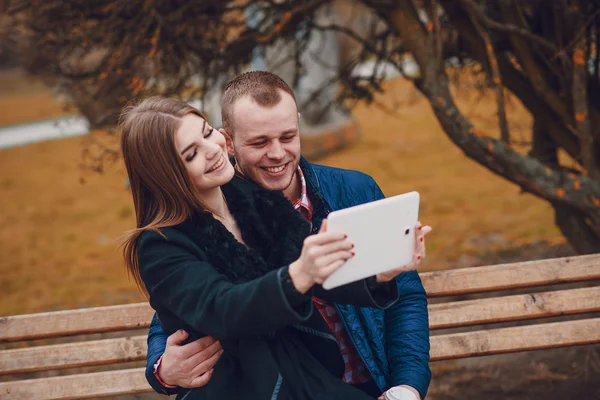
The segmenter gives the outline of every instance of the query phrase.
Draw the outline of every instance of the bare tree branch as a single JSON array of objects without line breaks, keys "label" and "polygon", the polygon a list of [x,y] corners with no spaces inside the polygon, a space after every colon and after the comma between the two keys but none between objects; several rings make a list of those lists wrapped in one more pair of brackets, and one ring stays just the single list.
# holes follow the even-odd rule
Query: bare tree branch
[{"label": "bare tree branch", "polygon": [[496,96],[497,112],[501,135],[502,140],[507,144],[510,144],[510,134],[505,107],[504,92],[503,88],[497,60],[495,55],[494,48],[487,30],[482,27],[479,20],[475,14],[477,13],[476,6],[471,0],[461,0],[466,9],[470,11],[472,23],[483,41],[486,50],[487,58],[491,72],[491,79]]},{"label": "bare tree branch", "polygon": [[[573,110],[578,132],[579,133],[581,157],[584,167],[593,178],[599,178],[599,172],[596,166],[594,150],[594,141],[591,133],[590,118],[588,106],[588,101],[587,62],[586,55],[587,37],[584,35],[578,35],[579,39],[575,44],[572,57],[573,67],[572,88]],[[580,15],[580,11],[579,4],[574,4],[573,14]]]}]

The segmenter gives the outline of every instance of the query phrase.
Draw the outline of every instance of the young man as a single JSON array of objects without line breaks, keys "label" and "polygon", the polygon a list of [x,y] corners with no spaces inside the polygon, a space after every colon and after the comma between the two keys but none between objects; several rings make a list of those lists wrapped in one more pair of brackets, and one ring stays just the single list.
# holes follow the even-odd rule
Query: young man
[{"label": "young man", "polygon": [[[280,190],[302,215],[311,222],[315,233],[329,212],[384,198],[383,193],[371,177],[360,172],[310,164],[301,157],[298,125],[299,115],[294,94],[288,85],[276,75],[266,72],[249,72],[238,77],[227,85],[222,99],[223,133],[239,174],[269,190]],[[418,275],[412,264],[412,271],[403,273],[396,278],[400,295],[399,301],[387,311],[328,303],[315,298],[315,305],[330,327],[337,340],[346,363],[344,380],[376,398],[391,387],[401,386],[407,389],[408,399],[425,397],[431,377],[429,366],[429,333],[426,295]],[[210,337],[183,345],[187,335],[180,330],[167,339],[158,320],[154,317],[148,339],[148,361],[146,375],[150,384],[160,394],[175,394],[179,387],[199,387],[206,384],[221,353],[220,344]],[[423,253],[425,243],[419,243],[418,252]],[[415,262],[421,261],[419,254]],[[430,227],[422,227],[428,232]]]}]

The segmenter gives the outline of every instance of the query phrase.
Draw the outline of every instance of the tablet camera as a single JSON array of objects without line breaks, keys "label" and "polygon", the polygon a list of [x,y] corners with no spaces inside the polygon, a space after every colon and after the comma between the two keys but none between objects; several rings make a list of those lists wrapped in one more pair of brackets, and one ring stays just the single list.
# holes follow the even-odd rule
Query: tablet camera
[{"label": "tablet camera", "polygon": [[408,235],[410,233],[410,229],[408,228],[406,228],[405,233],[405,235]]}]

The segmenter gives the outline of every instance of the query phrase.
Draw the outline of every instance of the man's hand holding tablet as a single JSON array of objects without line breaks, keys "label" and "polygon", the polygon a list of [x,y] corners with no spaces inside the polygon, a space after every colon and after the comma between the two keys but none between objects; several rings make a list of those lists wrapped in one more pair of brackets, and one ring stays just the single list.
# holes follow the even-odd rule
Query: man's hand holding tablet
[{"label": "man's hand holding tablet", "polygon": [[415,242],[415,248],[412,260],[409,264],[389,271],[377,274],[376,279],[378,283],[387,282],[393,279],[401,273],[413,270],[416,270],[421,261],[425,256],[425,236],[432,231],[431,226],[423,226],[419,220],[414,228]]},{"label": "man's hand holding tablet", "polygon": [[425,255],[425,242],[424,237],[433,229],[429,226],[423,226],[418,220],[420,195],[416,191],[333,212],[327,217],[327,231],[346,234],[348,241],[354,244],[354,256],[349,259],[323,282],[323,288],[329,289],[372,276],[376,276],[378,282],[388,282],[403,272],[415,270]]}]

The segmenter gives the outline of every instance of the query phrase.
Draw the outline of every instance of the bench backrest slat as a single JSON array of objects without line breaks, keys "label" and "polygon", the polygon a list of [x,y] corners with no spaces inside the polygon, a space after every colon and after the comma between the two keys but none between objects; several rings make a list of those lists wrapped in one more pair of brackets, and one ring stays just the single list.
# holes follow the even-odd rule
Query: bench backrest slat
[{"label": "bench backrest slat", "polygon": [[98,397],[140,393],[152,391],[145,378],[143,367],[131,369],[54,377],[7,382],[0,382],[0,398],[14,400],[63,400],[86,399]]},{"label": "bench backrest slat", "polygon": [[93,333],[130,330],[148,327],[154,312],[147,303],[133,304],[62,311],[4,317],[0,317],[0,341],[15,341],[48,338]]},{"label": "bench backrest slat", "polygon": [[429,306],[429,322],[431,330],[445,328],[531,319],[594,312],[600,311],[600,287],[585,288],[517,295],[434,304]]},{"label": "bench backrest slat", "polygon": [[[527,294],[429,305],[429,321],[431,330],[471,325],[524,320],[529,319],[600,311],[600,287],[593,287],[532,294]],[[7,350],[0,352],[0,375],[12,373],[20,373],[109,364],[114,363],[144,360],[147,349],[145,336],[137,336],[113,339],[109,339]]]},{"label": "bench backrest slat", "polygon": [[485,355],[489,355],[521,351],[545,349],[586,344],[600,343],[600,318],[566,321],[506,328],[502,328],[444,335],[434,335],[430,337],[431,347],[431,360],[435,361]]},{"label": "bench backrest slat", "polygon": [[[480,267],[422,273],[420,275],[429,297],[483,292],[524,287],[539,286],[560,283],[600,279],[600,258],[594,255]],[[0,318],[0,341],[15,341],[65,336],[81,334],[128,330],[148,327],[153,311],[146,302],[134,304],[73,310],[4,317]]]},{"label": "bench backrest slat", "polygon": [[511,289],[600,279],[600,258],[596,254],[587,256],[571,257],[480,267],[458,269],[421,273],[421,279],[429,297],[476,293]]},{"label": "bench backrest slat", "polygon": [[146,336],[136,336],[120,338],[99,340],[46,346],[39,346],[0,351],[0,375],[19,373],[23,373],[98,365],[145,360],[147,351]]}]

